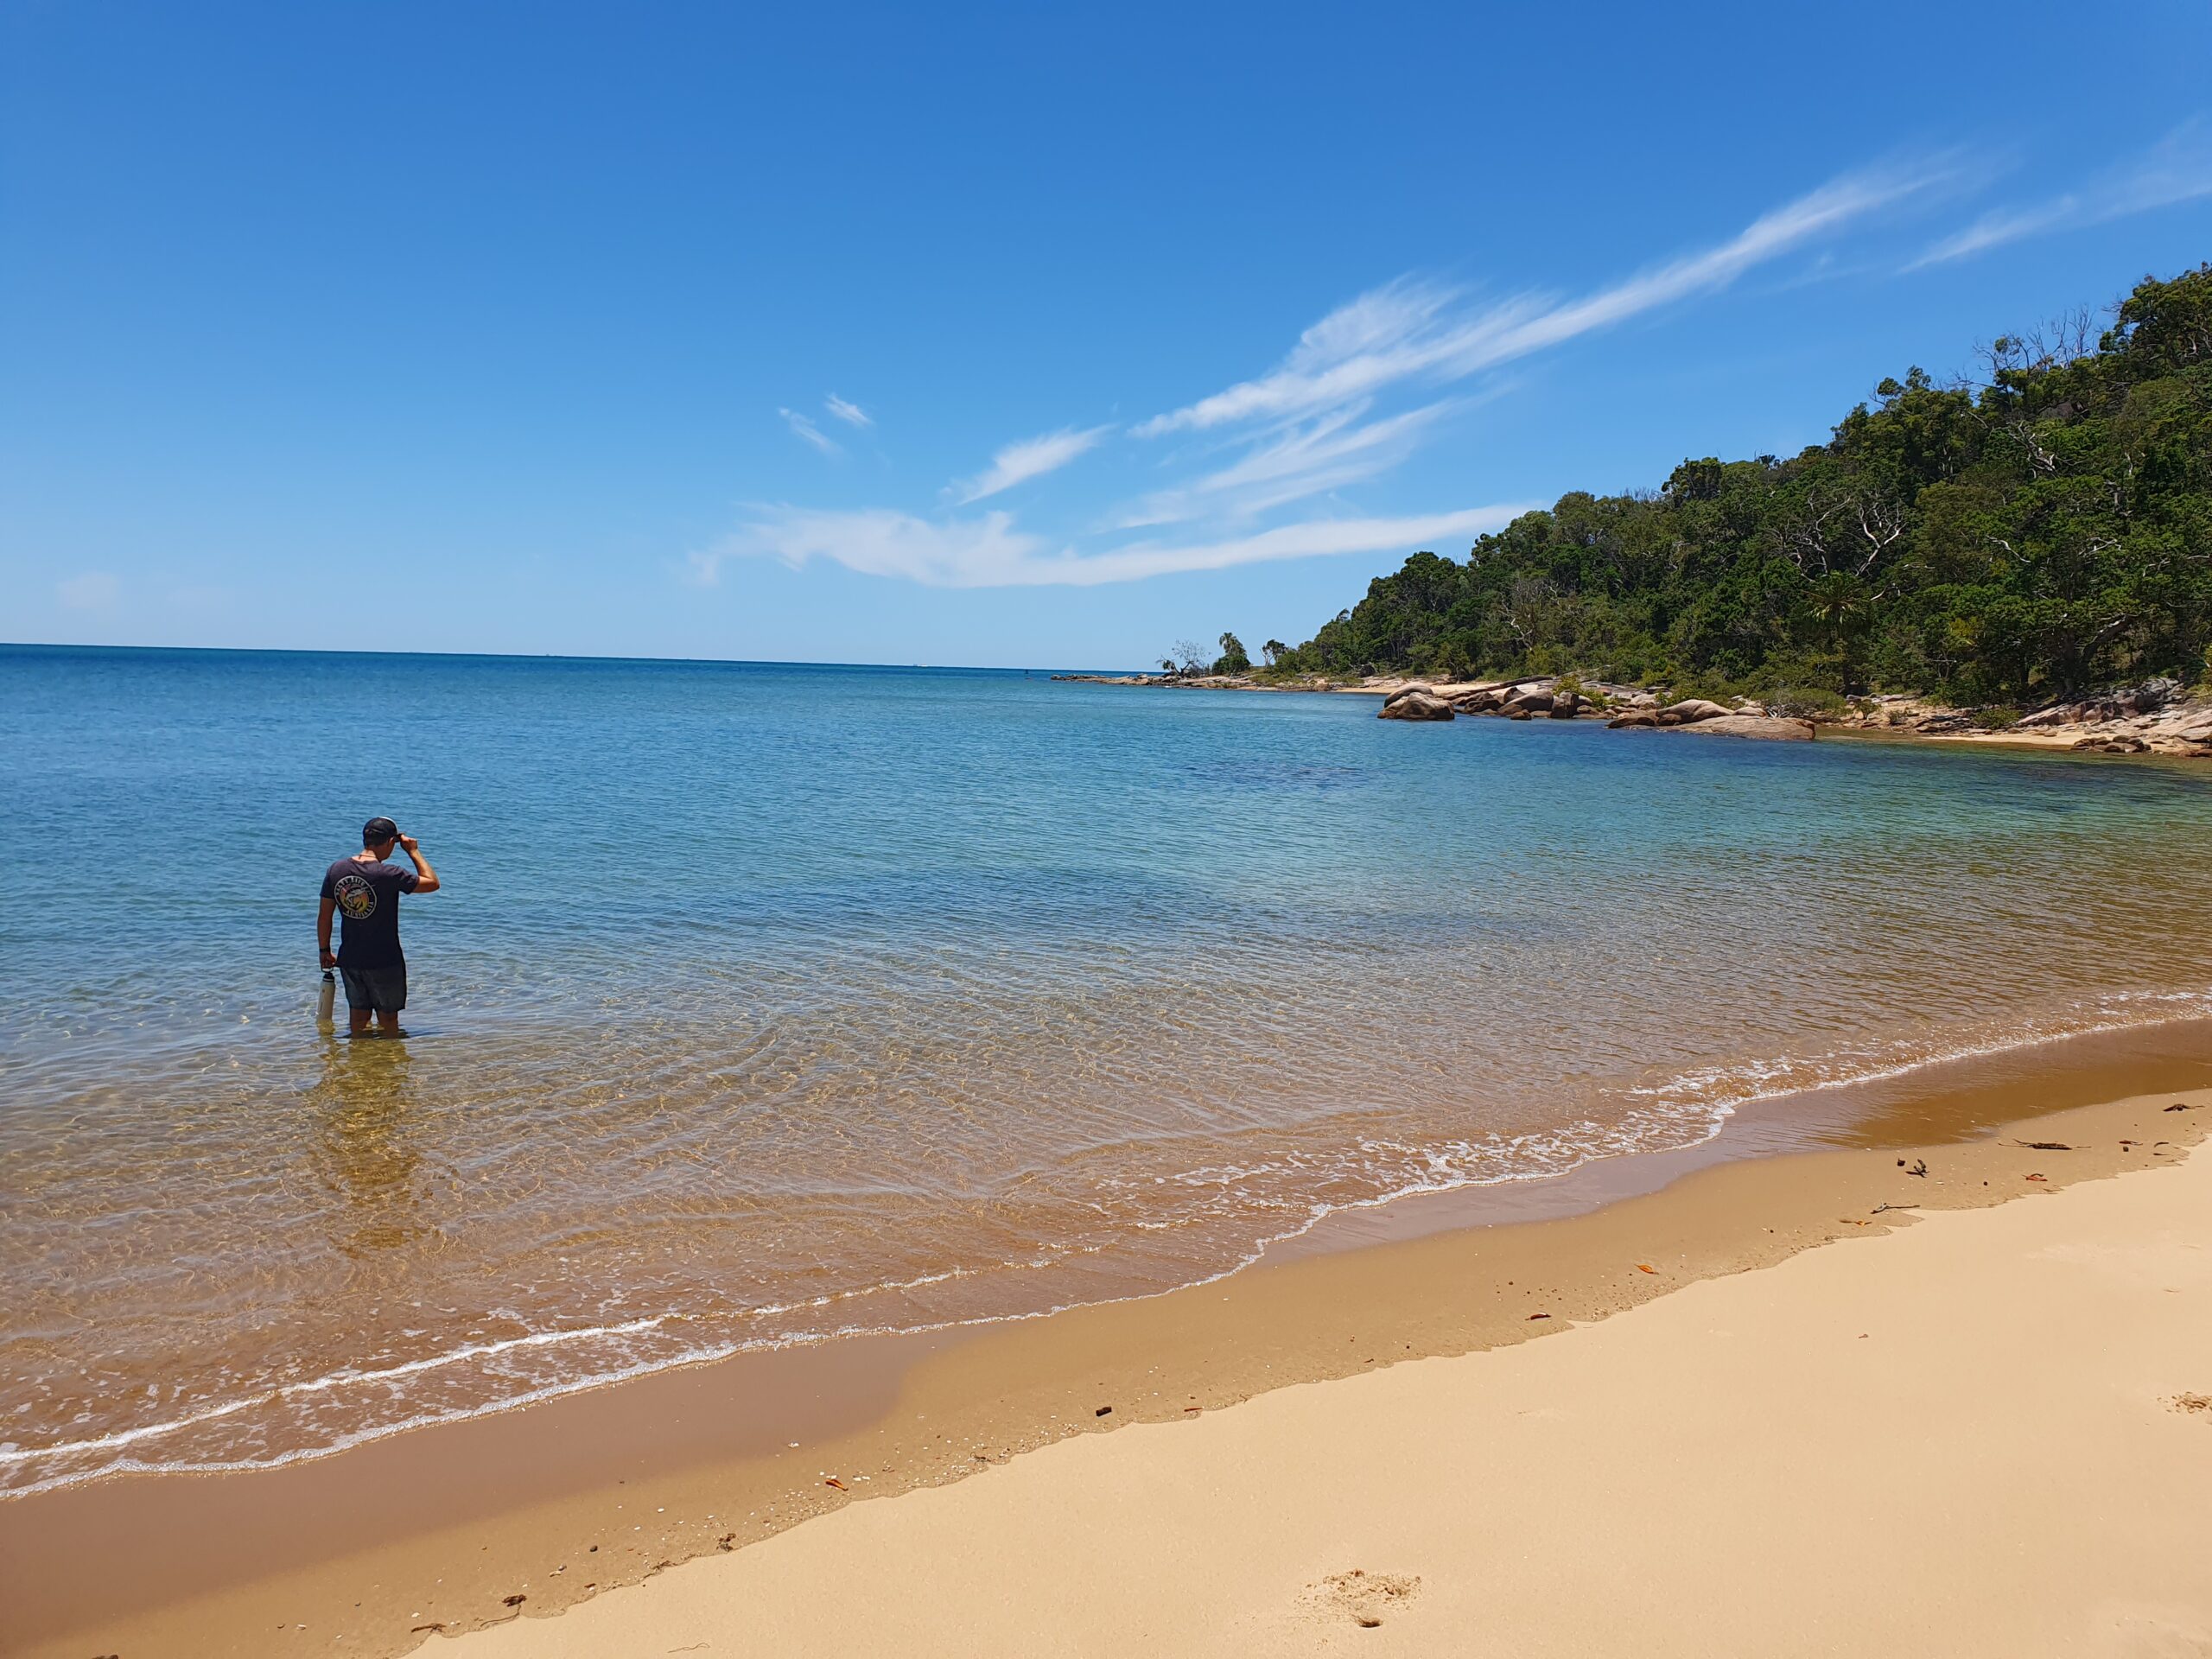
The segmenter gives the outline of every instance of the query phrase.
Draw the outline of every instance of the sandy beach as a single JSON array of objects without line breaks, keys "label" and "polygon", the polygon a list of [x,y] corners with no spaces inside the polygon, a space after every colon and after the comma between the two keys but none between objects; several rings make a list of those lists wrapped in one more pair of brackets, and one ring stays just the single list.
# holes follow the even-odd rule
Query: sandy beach
[{"label": "sandy beach", "polygon": [[709,1654],[1720,1654],[2179,1655],[2212,1649],[2212,1157],[2203,1154],[1981,1212],[1926,1215],[1885,1237],[1837,1243],[1761,1271],[1693,1285],[1628,1313],[1538,1343],[1280,1390],[1188,1425],[1153,1425],[1055,1446],[958,1485],[856,1506],[729,1557],[698,1562],[547,1621],[524,1619],[460,1644],[467,1659]]},{"label": "sandy beach", "polygon": [[1982,1062],[1832,1100],[1824,1149],[1785,1151],[1755,1116],[1704,1149],[1592,1166],[1578,1178],[1389,1206],[1298,1253],[1206,1287],[939,1338],[830,1344],[683,1370],[257,1474],[123,1479],[0,1505],[8,1652],[46,1656],[397,1654],[461,1637],[486,1655],[698,1652],[1325,1652],[1345,1642],[1464,1653],[1470,1630],[1511,1652],[2196,1652],[2211,1624],[2212,1424],[2190,1402],[2212,1391],[2212,1157],[2189,1155],[2212,1122],[2212,1082],[2195,1027],[2059,1045],[2029,1061]]}]

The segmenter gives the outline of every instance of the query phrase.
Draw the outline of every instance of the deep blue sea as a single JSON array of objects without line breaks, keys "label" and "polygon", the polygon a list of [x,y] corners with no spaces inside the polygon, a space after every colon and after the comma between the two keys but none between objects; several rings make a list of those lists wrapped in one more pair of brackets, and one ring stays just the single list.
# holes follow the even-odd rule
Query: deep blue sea
[{"label": "deep blue sea", "polygon": [[[1381,722],[1371,697],[1138,690],[1010,672],[652,662],[0,647],[0,811],[12,870],[0,907],[0,1486],[18,1492],[130,1467],[223,1468],[309,1455],[400,1427],[752,1345],[1006,1316],[1218,1274],[1331,1210],[1700,1140],[1743,1100],[2066,1032],[2203,1014],[2212,1002],[2212,768],[1840,741],[1789,746],[1548,721]],[[320,875],[378,812],[419,837],[446,890],[402,902],[413,991],[405,1042],[347,1043],[317,1029],[314,925]]]}]

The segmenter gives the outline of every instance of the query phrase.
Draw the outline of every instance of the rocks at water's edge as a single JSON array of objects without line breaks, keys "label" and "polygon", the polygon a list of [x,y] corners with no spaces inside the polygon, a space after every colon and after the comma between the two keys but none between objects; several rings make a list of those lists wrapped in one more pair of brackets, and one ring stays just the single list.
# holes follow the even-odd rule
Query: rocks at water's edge
[{"label": "rocks at water's edge", "polygon": [[1452,704],[1424,688],[1409,690],[1389,699],[1379,712],[1379,718],[1408,721],[1452,721],[1455,716]]},{"label": "rocks at water's edge", "polygon": [[1611,729],[1664,728],[1747,738],[1781,741],[1811,741],[1817,732],[1812,721],[1730,710],[1713,703],[1699,701],[1660,710],[1633,710],[1613,718],[1607,722]]},{"label": "rocks at water's edge", "polygon": [[[1439,689],[1429,683],[1412,683],[1389,690],[1379,712],[1380,718],[1409,721],[1447,721],[1460,714],[1494,714],[1512,721],[1604,717],[1608,711],[1599,700],[1544,679]],[[1815,734],[1809,721],[1769,717],[1762,705],[1750,702],[1734,709],[1705,699],[1686,699],[1660,709],[1656,697],[1624,688],[1607,688],[1607,699],[1614,707],[1629,706],[1608,721],[1611,727],[1691,728],[1739,737],[1806,741]]]},{"label": "rocks at water's edge", "polygon": [[1982,721],[1966,711],[1934,705],[1912,697],[1888,694],[1859,701],[1837,724],[1967,742],[1987,741],[2116,754],[2147,753],[2212,759],[2212,710],[2201,692],[2192,696],[2179,682],[2168,677],[2034,709],[2009,725]]},{"label": "rocks at water's edge", "polygon": [[1725,714],[1693,722],[1688,728],[1698,734],[1776,741],[1812,741],[1816,734],[1813,721],[1789,717],[1752,715]]},{"label": "rocks at water's edge", "polygon": [[[1993,742],[2113,754],[2143,754],[2212,759],[2212,696],[2167,677],[2052,704],[2012,721],[1894,693],[1855,697],[1845,707],[1808,709],[1815,723],[1839,729],[1884,731],[1955,742]],[[1770,708],[1757,700],[1740,701],[1732,708],[1708,699],[1689,698],[1662,705],[1659,696],[1641,687],[1582,681],[1583,691],[1562,690],[1556,676],[1479,682],[1404,683],[1375,675],[1357,687],[1316,677],[1302,682],[1256,682],[1248,676],[1054,676],[1111,684],[1232,690],[1382,693],[1386,718],[1440,722],[1457,715],[1493,715],[1512,719],[1607,719],[1613,728],[1709,730],[1717,719],[1767,721]],[[1805,721],[1793,718],[1778,724],[1719,728],[1719,734],[1802,741]]]},{"label": "rocks at water's edge", "polygon": [[1655,704],[1656,699],[1628,688],[1605,688],[1605,698],[1570,690],[1561,690],[1554,679],[1541,677],[1515,681],[1469,684],[1411,683],[1391,689],[1385,696],[1383,709],[1393,718],[1413,718],[1417,716],[1392,713],[1401,702],[1420,696],[1444,701],[1456,715],[1497,715],[1510,719],[1603,717],[1609,698],[1614,708],[1637,701]]}]

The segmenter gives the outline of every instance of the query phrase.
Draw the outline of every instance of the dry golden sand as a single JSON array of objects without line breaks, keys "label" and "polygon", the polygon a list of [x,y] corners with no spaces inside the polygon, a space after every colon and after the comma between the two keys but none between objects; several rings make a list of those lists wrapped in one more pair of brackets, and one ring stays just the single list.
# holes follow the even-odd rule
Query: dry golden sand
[{"label": "dry golden sand", "polygon": [[[2203,1056],[2164,1052],[1902,1102],[1854,1136],[1918,1141],[1714,1164],[1587,1214],[1455,1230],[1260,1268],[1213,1286],[949,1338],[882,1339],[698,1367],[259,1475],[125,1480],[0,1505],[0,1648],[43,1656],[390,1653],[498,1624],[482,1653],[1330,1651],[1339,1641],[1497,1651],[1948,1651],[1961,1619],[2003,1634],[2012,1651],[2081,1652],[2095,1606],[2140,1634],[2202,1617],[2212,1535],[2212,1422],[2170,1402],[2211,1392],[2212,1160],[2176,1173],[2100,1179],[2177,1164],[2212,1122]],[[1612,1620],[1671,1611],[1673,1636],[1624,1644]],[[2104,1100],[1960,1144],[1966,1128],[2082,1099]],[[1917,1218],[2027,1196],[1990,1216]]]},{"label": "dry golden sand", "polygon": [[[2212,1153],[2019,1204],[1927,1217],[1887,1236],[1812,1249],[1764,1271],[1706,1281],[1554,1339],[1279,1390],[1187,1426],[1152,1426],[1055,1446],[964,1484],[849,1507],[734,1555],[696,1563],[548,1620],[526,1619],[461,1641],[456,1659],[625,1659],[649,1655],[1437,1654],[2172,1656],[2212,1654],[2212,1429],[2197,1408],[2212,1380]],[[2046,1124],[2051,1140],[2093,1128]]]}]

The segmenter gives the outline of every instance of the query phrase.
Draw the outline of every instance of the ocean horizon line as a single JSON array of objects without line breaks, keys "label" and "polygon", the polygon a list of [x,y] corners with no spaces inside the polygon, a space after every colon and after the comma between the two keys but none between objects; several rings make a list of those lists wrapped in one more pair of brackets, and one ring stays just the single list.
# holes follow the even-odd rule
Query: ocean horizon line
[{"label": "ocean horizon line", "polygon": [[999,674],[1133,674],[1146,671],[1135,667],[1031,664],[1004,665],[942,663],[877,663],[772,658],[729,658],[591,653],[478,651],[376,651],[340,647],[174,645],[104,643],[0,640],[0,652],[49,654],[156,655],[176,657],[251,656],[280,658],[348,657],[378,660],[492,661],[541,664],[549,662],[686,667],[804,669],[845,671]]}]

